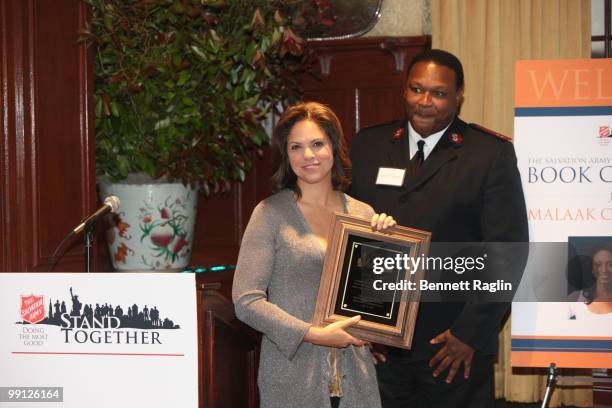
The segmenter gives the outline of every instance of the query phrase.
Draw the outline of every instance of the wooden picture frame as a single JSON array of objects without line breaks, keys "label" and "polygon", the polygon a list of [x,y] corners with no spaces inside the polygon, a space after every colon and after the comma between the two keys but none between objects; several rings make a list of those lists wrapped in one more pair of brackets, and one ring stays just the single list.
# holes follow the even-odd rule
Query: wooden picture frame
[{"label": "wooden picture frame", "polygon": [[[407,349],[411,347],[412,340],[420,296],[419,283],[424,273],[422,266],[406,269],[381,265],[380,259],[412,258],[427,257],[432,233],[400,226],[394,226],[383,233],[371,230],[370,221],[363,218],[336,213],[328,239],[328,244],[315,309],[313,325],[322,326],[357,315],[361,315],[361,320],[346,330],[354,336],[364,340]],[[407,285],[412,285],[409,290],[405,290]],[[405,288],[399,289],[398,283]],[[388,290],[379,290],[384,286]],[[395,288],[391,287],[395,283]]]}]

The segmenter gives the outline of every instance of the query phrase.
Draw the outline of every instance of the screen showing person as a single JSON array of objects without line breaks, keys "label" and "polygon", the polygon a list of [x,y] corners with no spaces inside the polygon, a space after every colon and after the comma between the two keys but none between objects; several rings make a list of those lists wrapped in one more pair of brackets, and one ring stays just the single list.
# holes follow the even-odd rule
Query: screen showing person
[{"label": "screen showing person", "polygon": [[570,306],[570,319],[578,319],[581,313],[587,311],[592,314],[605,314],[612,313],[612,237],[570,237],[570,261],[568,267],[568,281],[569,287],[574,289],[569,296],[571,301],[581,304]]}]

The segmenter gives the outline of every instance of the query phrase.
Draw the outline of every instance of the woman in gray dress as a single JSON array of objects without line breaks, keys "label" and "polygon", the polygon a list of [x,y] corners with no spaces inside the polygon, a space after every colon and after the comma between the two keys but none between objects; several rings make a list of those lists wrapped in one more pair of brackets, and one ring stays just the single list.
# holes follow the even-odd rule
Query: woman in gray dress
[{"label": "woman in gray dress", "polygon": [[373,229],[383,230],[396,224],[392,217],[375,214],[371,207],[344,194],[350,179],[350,166],[339,121],[334,113],[323,105],[311,102],[295,105],[286,110],[275,127],[272,145],[275,156],[275,170],[272,179],[276,194],[260,202],[254,210],[243,238],[233,283],[233,298],[238,318],[263,333],[258,380],[262,407],[295,407],[322,408],[331,406],[375,408],[381,406],[372,357],[364,342],[350,335],[345,328],[359,321],[359,316],[323,327],[311,326],[322,269],[328,234],[334,212],[342,212],[371,219]]}]

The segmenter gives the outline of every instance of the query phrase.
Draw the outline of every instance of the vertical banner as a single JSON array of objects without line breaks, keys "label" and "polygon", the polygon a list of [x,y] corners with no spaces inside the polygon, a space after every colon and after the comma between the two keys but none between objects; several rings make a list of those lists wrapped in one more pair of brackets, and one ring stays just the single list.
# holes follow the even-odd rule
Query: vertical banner
[{"label": "vertical banner", "polygon": [[75,407],[198,407],[198,363],[195,274],[163,273],[98,274],[70,273],[0,273],[0,406],[13,406],[10,402],[30,402],[14,406],[37,406],[36,402],[62,402],[48,406]]},{"label": "vertical banner", "polygon": [[[531,289],[539,287],[558,287],[567,297],[566,301],[544,302],[514,303],[512,310],[512,366],[546,367],[554,361],[558,367],[612,368],[612,301],[612,283],[612,169],[612,59],[595,59],[590,60],[554,60],[520,61],[516,62],[515,117],[515,146],[527,204],[531,241],[535,242],[528,264],[528,270],[536,271],[535,276],[528,276],[524,282]],[[551,249],[560,243],[564,243],[562,252]]]}]

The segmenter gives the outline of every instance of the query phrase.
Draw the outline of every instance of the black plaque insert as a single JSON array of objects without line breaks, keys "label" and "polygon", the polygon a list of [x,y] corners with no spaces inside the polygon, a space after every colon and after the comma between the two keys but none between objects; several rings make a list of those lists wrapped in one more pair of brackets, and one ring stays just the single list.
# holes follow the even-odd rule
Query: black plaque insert
[{"label": "black plaque insert", "polygon": [[376,290],[374,286],[376,280],[379,288],[385,283],[398,283],[405,277],[405,271],[397,268],[385,268],[379,264],[384,270],[380,273],[374,273],[374,263],[376,258],[380,259],[401,257],[405,254],[409,256],[412,246],[404,246],[393,243],[385,242],[352,234],[348,234],[337,298],[334,310],[335,314],[347,317],[358,315],[369,321],[393,326],[397,324],[400,300],[402,295],[401,290]]}]

